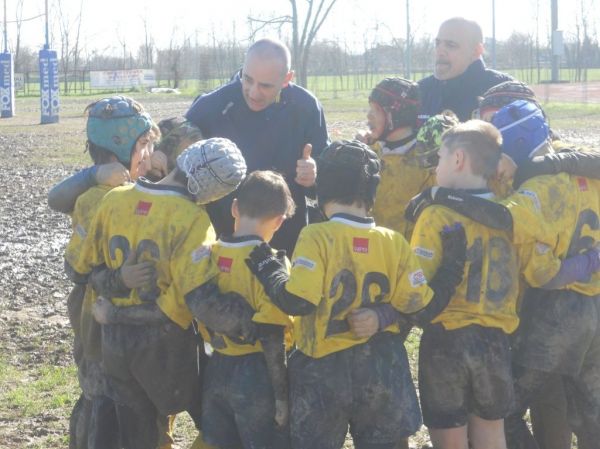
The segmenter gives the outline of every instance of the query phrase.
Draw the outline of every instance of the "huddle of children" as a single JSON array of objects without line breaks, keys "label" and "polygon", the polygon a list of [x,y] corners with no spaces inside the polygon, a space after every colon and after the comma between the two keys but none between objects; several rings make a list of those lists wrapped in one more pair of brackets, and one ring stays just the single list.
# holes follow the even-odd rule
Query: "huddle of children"
[{"label": "huddle of children", "polygon": [[[511,416],[515,446],[525,439],[520,419],[534,395],[550,374],[563,374],[576,393],[574,406],[584,418],[581,433],[593,438],[600,422],[600,386],[589,380],[598,376],[597,322],[573,336],[582,310],[599,314],[600,284],[598,250],[599,183],[589,177],[589,164],[535,158],[549,149],[549,129],[539,107],[526,99],[497,106],[490,124],[476,119],[459,125],[450,114],[433,117],[417,133],[418,87],[410,81],[394,78],[381,81],[370,96],[369,131],[354,141],[332,142],[319,157],[316,196],[325,221],[305,226],[290,258],[267,244],[295,206],[284,178],[271,170],[246,174],[245,162],[235,144],[225,139],[202,140],[198,128],[170,120],[160,122],[163,136],[140,105],[127,97],[110,97],[88,107],[88,149],[96,165],[119,160],[136,183],[114,188],[95,186],[79,197],[73,212],[73,235],[66,250],[66,270],[76,285],[69,300],[82,395],[73,413],[71,438],[84,448],[168,448],[174,414],[187,410],[201,432],[193,447],[341,449],[349,427],[356,448],[397,448],[425,422],[435,448],[505,448],[504,419]],[[204,205],[234,191],[235,233],[216,239]],[[423,328],[419,357],[419,404],[403,342],[413,324]],[[508,197],[495,196],[490,187],[500,166],[513,168],[518,172],[501,175],[522,180],[536,174]],[[524,302],[528,310],[515,341],[508,341],[519,325],[521,278],[529,285]],[[552,297],[553,316],[541,288]],[[543,341],[562,341],[559,348]],[[555,174],[565,167],[574,173]],[[153,141],[161,140],[153,154]]]}]

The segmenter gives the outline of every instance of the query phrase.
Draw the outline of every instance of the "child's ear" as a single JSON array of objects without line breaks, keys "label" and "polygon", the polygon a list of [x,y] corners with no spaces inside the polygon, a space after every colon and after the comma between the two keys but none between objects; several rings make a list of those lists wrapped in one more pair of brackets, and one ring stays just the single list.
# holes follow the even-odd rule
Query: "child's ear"
[{"label": "child's ear", "polygon": [[273,218],[274,222],[274,228],[276,232],[281,226],[285,220],[286,219],[285,215],[279,215]]},{"label": "child's ear", "polygon": [[455,167],[457,171],[462,171],[465,165],[466,159],[466,153],[463,149],[459,148],[454,151],[454,155]]},{"label": "child's ear", "polygon": [[234,219],[239,219],[240,214],[239,213],[238,202],[237,198],[235,198],[232,203],[231,209],[231,213]]}]

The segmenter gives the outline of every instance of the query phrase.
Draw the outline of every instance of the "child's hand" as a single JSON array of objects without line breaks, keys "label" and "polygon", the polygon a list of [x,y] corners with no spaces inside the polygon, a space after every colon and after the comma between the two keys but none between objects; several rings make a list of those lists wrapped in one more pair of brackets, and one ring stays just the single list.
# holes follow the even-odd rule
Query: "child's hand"
[{"label": "child's hand", "polygon": [[101,296],[99,296],[93,306],[92,311],[94,317],[97,322],[104,325],[111,324],[118,309],[107,299]]},{"label": "child's hand", "polygon": [[297,160],[296,175],[295,182],[305,187],[310,187],[314,185],[316,180],[317,173],[317,169],[315,160],[311,156],[312,148],[312,144],[306,144],[303,150],[301,159]]},{"label": "child's hand", "polygon": [[119,162],[111,162],[113,163],[103,164],[98,167],[95,178],[98,185],[104,185],[114,187],[119,186],[131,181],[129,171]]},{"label": "child's hand", "polygon": [[374,310],[367,308],[353,309],[346,318],[349,324],[351,332],[358,338],[369,338],[379,330],[379,319],[377,314]]},{"label": "child's hand", "polygon": [[161,179],[168,174],[168,163],[167,156],[163,152],[159,150],[155,150],[150,157],[150,163],[151,167],[148,173],[157,179]]},{"label": "child's hand", "polygon": [[517,170],[517,166],[513,160],[508,156],[506,154],[502,153],[496,169],[496,178],[500,184],[508,184],[512,182],[514,176]]},{"label": "child's hand", "polygon": [[287,425],[289,418],[289,412],[288,401],[276,400],[275,403],[275,421],[279,427],[284,427]]},{"label": "child's hand", "polygon": [[149,261],[138,263],[136,263],[136,258],[135,251],[130,251],[129,255],[120,268],[120,274],[123,284],[129,289],[146,287],[154,284],[156,272],[153,262]]},{"label": "child's hand", "polygon": [[368,145],[372,145],[375,141],[375,140],[372,134],[369,130],[360,130],[362,131],[358,131],[354,138],[359,141]]}]

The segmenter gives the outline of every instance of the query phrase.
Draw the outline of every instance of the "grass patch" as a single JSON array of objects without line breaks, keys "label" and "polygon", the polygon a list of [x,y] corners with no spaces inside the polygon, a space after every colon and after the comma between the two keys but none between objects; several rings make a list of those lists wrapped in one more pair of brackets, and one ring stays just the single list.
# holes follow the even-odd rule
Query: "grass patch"
[{"label": "grass patch", "polygon": [[78,396],[76,371],[74,366],[58,367],[43,365],[23,373],[15,368],[8,365],[3,359],[0,363],[0,402],[2,406],[12,410],[12,414],[26,418],[30,418],[54,411],[64,416],[73,406]]}]

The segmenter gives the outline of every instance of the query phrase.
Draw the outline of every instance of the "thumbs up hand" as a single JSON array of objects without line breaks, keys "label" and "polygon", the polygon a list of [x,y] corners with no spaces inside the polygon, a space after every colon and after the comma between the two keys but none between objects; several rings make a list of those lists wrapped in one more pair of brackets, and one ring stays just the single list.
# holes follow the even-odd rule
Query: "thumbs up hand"
[{"label": "thumbs up hand", "polygon": [[312,144],[306,144],[303,149],[302,154],[302,158],[297,161],[296,174],[295,182],[305,187],[310,187],[314,185],[316,180],[317,173],[317,169],[315,160],[311,156],[312,148]]}]

